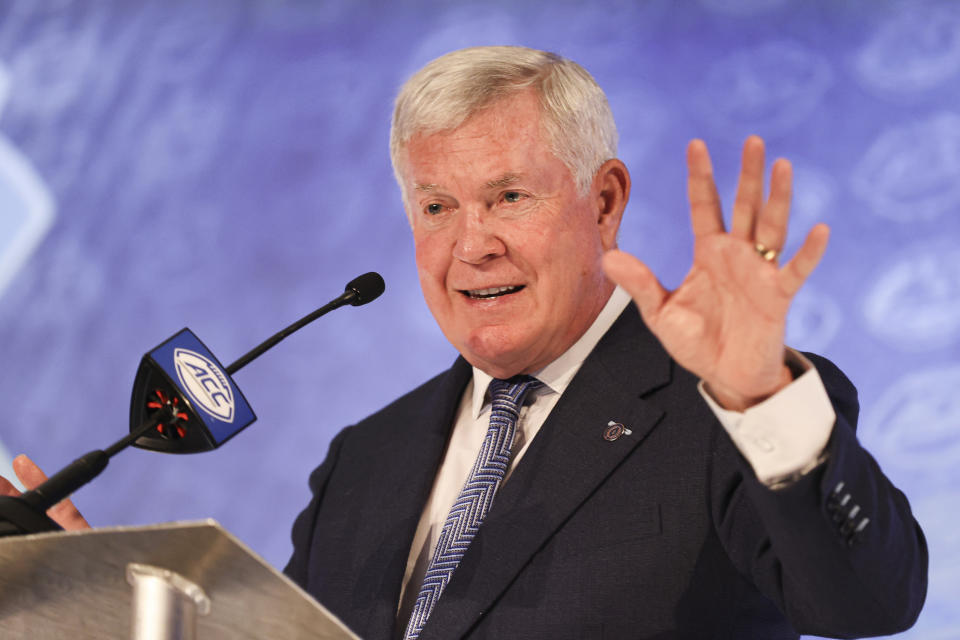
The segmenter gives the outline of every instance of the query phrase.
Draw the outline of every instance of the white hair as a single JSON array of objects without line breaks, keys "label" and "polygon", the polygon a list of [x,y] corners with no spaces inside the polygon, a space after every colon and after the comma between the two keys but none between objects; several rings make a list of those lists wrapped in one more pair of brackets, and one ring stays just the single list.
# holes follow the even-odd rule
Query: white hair
[{"label": "white hair", "polygon": [[535,89],[539,98],[542,116],[541,125],[552,153],[568,167],[581,194],[586,194],[598,169],[606,160],[616,157],[617,131],[606,96],[589,73],[581,66],[556,54],[522,47],[490,46],[463,49],[449,53],[430,62],[411,77],[402,87],[397,97],[391,126],[390,151],[394,171],[406,199],[407,195],[401,169],[403,150],[413,135],[455,130],[473,114],[498,100],[528,89]]}]

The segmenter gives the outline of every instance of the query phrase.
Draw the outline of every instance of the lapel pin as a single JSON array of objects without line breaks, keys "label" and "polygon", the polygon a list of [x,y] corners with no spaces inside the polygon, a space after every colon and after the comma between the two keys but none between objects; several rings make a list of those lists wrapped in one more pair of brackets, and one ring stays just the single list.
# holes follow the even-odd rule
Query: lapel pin
[{"label": "lapel pin", "polygon": [[631,435],[632,431],[619,422],[609,421],[608,424],[603,433],[604,440],[611,442],[618,440],[622,435]]}]

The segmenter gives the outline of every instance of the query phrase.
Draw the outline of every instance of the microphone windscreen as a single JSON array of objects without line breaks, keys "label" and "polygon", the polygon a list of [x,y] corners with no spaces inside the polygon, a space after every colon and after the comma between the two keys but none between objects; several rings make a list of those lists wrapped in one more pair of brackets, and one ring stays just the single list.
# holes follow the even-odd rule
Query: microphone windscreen
[{"label": "microphone windscreen", "polygon": [[380,296],[385,291],[385,283],[382,277],[377,272],[369,272],[355,278],[346,285],[345,291],[354,293],[353,299],[349,302],[354,306],[359,306],[368,303]]}]

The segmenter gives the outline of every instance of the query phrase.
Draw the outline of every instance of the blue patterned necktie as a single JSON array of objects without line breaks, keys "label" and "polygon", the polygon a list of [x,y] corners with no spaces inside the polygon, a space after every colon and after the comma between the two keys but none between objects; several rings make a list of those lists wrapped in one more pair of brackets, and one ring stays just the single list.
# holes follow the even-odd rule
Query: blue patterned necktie
[{"label": "blue patterned necktie", "polygon": [[489,387],[492,403],[489,427],[481,449],[469,476],[446,519],[407,626],[405,640],[414,640],[418,638],[427,620],[487,514],[508,467],[519,413],[527,392],[541,385],[540,381],[529,376],[516,376],[508,380],[493,379]]}]

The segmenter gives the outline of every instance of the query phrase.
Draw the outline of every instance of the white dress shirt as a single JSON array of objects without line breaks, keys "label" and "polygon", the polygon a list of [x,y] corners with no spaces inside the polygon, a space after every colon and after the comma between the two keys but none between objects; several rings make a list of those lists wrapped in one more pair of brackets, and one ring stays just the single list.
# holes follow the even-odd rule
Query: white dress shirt
[{"label": "white dress shirt", "polygon": [[[751,465],[759,480],[769,484],[813,465],[825,447],[835,420],[835,415],[819,376],[811,363],[791,349],[787,360],[793,370],[804,370],[793,383],[773,396],[741,413],[723,409],[705,392],[702,381],[698,389],[735,444]],[[411,612],[446,518],[469,475],[488,429],[491,404],[487,391],[491,376],[474,367],[472,379],[463,393],[445,454],[415,533],[407,563],[398,611],[398,620],[404,625]],[[504,482],[518,463],[583,362],[631,301],[630,296],[618,286],[591,326],[565,353],[533,375],[544,384],[529,393],[518,420],[510,464]]]}]

